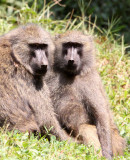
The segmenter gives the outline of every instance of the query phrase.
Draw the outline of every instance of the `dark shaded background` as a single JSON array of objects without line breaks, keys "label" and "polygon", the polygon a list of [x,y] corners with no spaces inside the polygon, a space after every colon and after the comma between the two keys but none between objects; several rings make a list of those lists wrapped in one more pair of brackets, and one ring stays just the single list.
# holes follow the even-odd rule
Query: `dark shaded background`
[{"label": "dark shaded background", "polygon": [[[96,16],[97,18],[96,24],[102,29],[104,28],[107,29],[108,27],[108,20],[112,21],[111,20],[113,19],[118,21],[118,23],[114,26],[113,31],[125,36],[125,43],[129,43],[130,41],[130,30],[129,32],[130,24],[130,0],[85,0],[62,0],[59,2],[61,3],[56,5],[51,9],[53,13],[53,18],[56,19],[64,19],[65,16],[74,9],[73,17],[72,18],[76,16],[82,16],[82,14],[81,10],[85,10],[84,12],[86,17],[89,17],[91,14],[91,21],[94,22],[95,18]],[[3,8],[8,5],[9,6],[15,6],[15,8],[20,8],[21,6],[22,1],[20,0],[0,0],[0,7]],[[45,0],[37,0],[38,2],[38,11],[39,11],[43,8]],[[34,0],[25,0],[28,4],[30,6],[33,4]],[[46,0],[46,3],[50,3],[56,0]]]}]

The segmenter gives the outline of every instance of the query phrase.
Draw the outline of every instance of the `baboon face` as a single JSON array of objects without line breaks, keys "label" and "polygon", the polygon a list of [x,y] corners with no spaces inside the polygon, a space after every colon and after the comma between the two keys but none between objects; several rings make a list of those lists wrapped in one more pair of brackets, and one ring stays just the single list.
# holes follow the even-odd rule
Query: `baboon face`
[{"label": "baboon face", "polygon": [[82,64],[81,60],[82,56],[82,53],[83,45],[79,43],[73,42],[66,42],[68,43],[63,43],[62,46],[62,55],[63,53],[62,58],[63,58],[62,63],[64,64],[62,64],[65,71],[72,73],[75,73],[79,72],[80,68],[81,69]]},{"label": "baboon face", "polygon": [[95,65],[95,61],[94,54],[95,49],[93,43],[92,37],[88,35],[84,35],[82,32],[76,31],[69,31],[65,33],[57,36],[55,39],[56,52],[55,53],[55,68],[56,68],[61,71],[65,71],[68,74],[76,75],[81,73],[86,72]]},{"label": "baboon face", "polygon": [[48,46],[47,44],[43,44],[31,43],[33,44],[29,44],[30,52],[30,65],[32,69],[33,73],[33,74],[38,75],[44,75],[46,72],[48,68]]},{"label": "baboon face", "polygon": [[[17,62],[24,66],[31,74],[36,75],[44,75],[47,71],[49,67],[49,64],[53,63],[51,62],[53,58],[52,57],[54,50],[54,45],[49,34],[40,27],[36,25],[27,25],[26,27],[22,27],[17,31],[16,29],[16,35],[11,36],[12,48],[12,55],[14,59],[15,57],[16,62]],[[21,33],[18,33],[19,32]]]}]

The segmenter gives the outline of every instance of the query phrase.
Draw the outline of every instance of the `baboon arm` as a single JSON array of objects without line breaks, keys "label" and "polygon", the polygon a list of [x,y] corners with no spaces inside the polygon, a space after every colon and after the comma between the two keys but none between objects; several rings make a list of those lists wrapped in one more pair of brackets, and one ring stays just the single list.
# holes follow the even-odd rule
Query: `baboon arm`
[{"label": "baboon arm", "polygon": [[95,79],[94,76],[91,80],[91,77],[88,81],[90,82],[86,85],[88,85],[86,88],[86,100],[87,104],[85,105],[89,106],[89,111],[91,112],[92,116],[94,116],[96,120],[96,126],[99,139],[100,143],[101,143],[102,151],[103,156],[104,156],[110,160],[113,155],[112,150],[111,133],[110,124],[110,120],[109,105],[103,92],[102,91],[102,86],[99,78],[98,80],[96,75]]}]

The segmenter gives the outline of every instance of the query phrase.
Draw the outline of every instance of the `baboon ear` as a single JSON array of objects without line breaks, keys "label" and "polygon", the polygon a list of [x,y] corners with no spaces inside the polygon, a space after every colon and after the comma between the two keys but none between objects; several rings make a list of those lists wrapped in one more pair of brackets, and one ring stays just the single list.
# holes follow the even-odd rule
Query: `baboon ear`
[{"label": "baboon ear", "polygon": [[32,75],[33,73],[33,71],[30,66],[30,61],[29,63],[31,56],[30,58],[30,53],[29,55],[30,51],[27,45],[27,44],[20,42],[16,41],[18,42],[14,41],[16,43],[12,43],[12,47],[11,45],[12,50],[11,55],[14,61],[19,64],[23,66],[25,67],[23,68],[26,68]]}]

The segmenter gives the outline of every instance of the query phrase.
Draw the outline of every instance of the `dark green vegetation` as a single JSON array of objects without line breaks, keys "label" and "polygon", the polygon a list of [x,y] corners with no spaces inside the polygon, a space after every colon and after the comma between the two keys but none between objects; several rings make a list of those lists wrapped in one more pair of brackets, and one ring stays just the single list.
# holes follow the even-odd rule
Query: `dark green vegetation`
[{"label": "dark green vegetation", "polygon": [[[73,20],[75,16],[76,17],[83,20],[84,17],[85,19],[85,23],[87,26],[87,22],[90,21],[93,23],[96,21],[96,23],[102,30],[103,31],[110,27],[110,24],[113,23],[115,24],[113,28],[112,29],[112,34],[116,36],[117,36],[117,33],[125,36],[125,42],[130,43],[130,34],[129,30],[130,24],[130,1],[128,0],[110,0],[112,1],[107,0],[103,1],[99,0],[93,1],[95,0],[68,0],[66,1],[60,0],[57,2],[58,0],[37,0],[37,10],[38,12],[42,10],[43,6],[45,6],[45,3],[50,4],[51,4],[55,1],[58,5],[56,5],[52,8],[52,12],[51,17],[54,19],[63,19],[68,15],[73,14],[72,18]],[[14,10],[20,9],[23,4],[21,0],[1,0],[0,3],[0,7],[4,12],[5,10],[8,15],[11,15]],[[27,1],[29,6],[33,6],[32,5],[34,1],[32,0],[23,0],[24,3],[24,1],[26,2]]]},{"label": "dark green vegetation", "polygon": [[[97,47],[97,65],[110,100],[111,107],[114,114],[114,118],[122,136],[126,138],[127,142],[127,148],[123,157],[116,157],[115,160],[124,159],[129,159],[128,145],[130,144],[129,138],[130,136],[129,116],[130,112],[130,91],[129,74],[130,62],[129,55],[124,53],[128,46],[124,45],[124,36],[116,36],[116,41],[113,31],[113,27],[115,27],[115,22],[110,22],[108,29],[102,29],[90,20],[91,21],[86,21],[85,16],[83,19],[84,11],[81,17],[77,16],[72,19],[70,14],[65,18],[61,20],[53,20],[53,15],[58,12],[51,12],[57,6],[53,3],[46,5],[42,8],[40,12],[37,12],[37,3],[34,3],[30,8],[27,3],[24,3],[12,0],[12,6],[9,7],[5,5],[6,11],[1,5],[0,12],[0,34],[5,33],[14,28],[19,24],[24,24],[28,22],[32,22],[40,24],[47,30],[51,32],[52,34],[65,32],[66,30],[70,30],[75,29],[82,30],[86,33],[87,31],[95,36],[95,43]],[[0,159],[4,160],[7,159],[41,159],[51,159],[55,160],[62,159],[70,160],[100,159],[94,153],[93,147],[87,147],[83,145],[79,145],[74,143],[68,144],[66,142],[62,142],[56,141],[54,136],[52,136],[50,144],[44,137],[39,140],[32,135],[29,139],[28,133],[22,134],[24,133],[19,134],[17,131],[11,132],[7,132],[6,129],[1,129],[0,134]],[[91,7],[87,8],[91,10]],[[4,0],[1,1],[4,2]]]}]

